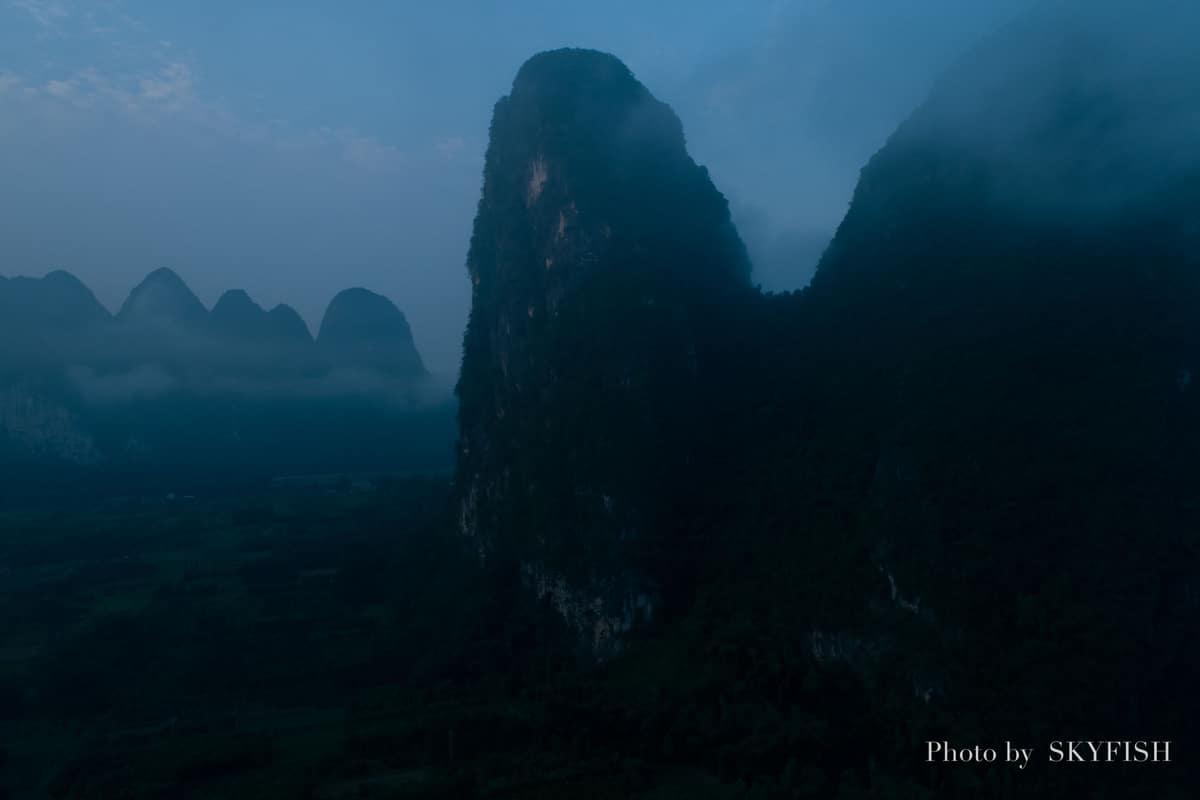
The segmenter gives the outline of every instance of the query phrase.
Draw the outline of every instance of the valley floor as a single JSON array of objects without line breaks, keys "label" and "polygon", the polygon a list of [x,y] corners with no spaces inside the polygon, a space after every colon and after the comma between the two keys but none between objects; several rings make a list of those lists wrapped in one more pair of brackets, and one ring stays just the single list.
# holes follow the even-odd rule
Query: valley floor
[{"label": "valley floor", "polygon": [[[622,797],[663,783],[702,790],[717,785],[701,771],[680,767],[653,777],[642,760],[568,739],[545,727],[548,691],[544,681],[558,680],[562,661],[548,648],[536,648],[536,630],[506,632],[528,642],[533,665],[513,666],[511,656],[484,652],[490,646],[477,630],[476,572],[439,548],[431,531],[444,510],[446,483],[433,478],[393,480],[370,492],[350,482],[277,481],[255,492],[231,496],[161,496],[89,502],[84,507],[4,511],[0,524],[0,797],[119,798],[446,797]],[[519,627],[510,608],[498,624]],[[461,653],[462,642],[476,642],[480,653]],[[434,595],[458,606],[438,608]],[[546,622],[530,611],[533,629]]]},{"label": "valley floor", "polygon": [[[383,478],[373,489],[351,480],[277,481],[238,494],[136,497],[0,512],[0,798],[735,798],[1064,797],[1062,780],[1089,777],[1118,786],[1141,786],[1146,773],[1117,767],[1021,775],[965,764],[932,772],[919,762],[920,738],[965,723],[934,706],[881,704],[844,668],[812,659],[804,630],[769,617],[794,618],[777,591],[758,612],[749,600],[727,603],[718,584],[672,627],[640,633],[622,657],[599,667],[582,663],[552,609],[524,592],[514,571],[481,568],[446,531],[447,478]],[[1146,783],[1145,792],[1107,797],[1184,797]]]}]

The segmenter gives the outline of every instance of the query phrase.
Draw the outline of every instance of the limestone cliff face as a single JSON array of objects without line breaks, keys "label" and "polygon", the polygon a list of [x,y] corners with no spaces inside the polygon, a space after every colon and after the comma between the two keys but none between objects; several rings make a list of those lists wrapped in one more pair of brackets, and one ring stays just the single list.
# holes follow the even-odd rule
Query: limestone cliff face
[{"label": "limestone cliff face", "polygon": [[91,435],[84,429],[75,413],[62,403],[37,388],[36,384],[21,382],[7,386],[0,386],[0,435],[20,450],[36,458],[80,465],[96,464],[102,457]]},{"label": "limestone cliff face", "polygon": [[702,394],[715,327],[710,307],[747,288],[748,264],[724,198],[686,151],[681,124],[669,107],[655,99],[617,58],[593,51],[563,50],[536,55],[520,69],[509,95],[495,105],[479,207],[467,262],[474,293],[460,381],[459,511],[461,528],[483,554],[520,560],[528,581],[553,602],[593,650],[602,650],[630,623],[631,609],[652,609],[656,577],[638,563],[646,531],[661,535],[669,486],[682,479],[694,447],[695,398]]}]

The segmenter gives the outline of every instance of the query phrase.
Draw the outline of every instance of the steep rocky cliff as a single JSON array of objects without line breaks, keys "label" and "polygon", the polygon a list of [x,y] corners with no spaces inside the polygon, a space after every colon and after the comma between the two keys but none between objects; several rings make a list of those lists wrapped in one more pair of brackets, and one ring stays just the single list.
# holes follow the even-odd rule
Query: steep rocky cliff
[{"label": "steep rocky cliff", "polygon": [[0,451],[4,451],[2,458],[12,455],[37,461],[64,462],[76,465],[92,465],[101,461],[102,456],[94,440],[77,414],[64,403],[61,398],[36,381],[25,380],[9,385],[0,384]]},{"label": "steep rocky cliff", "polygon": [[473,293],[460,382],[459,525],[483,556],[516,560],[539,594],[547,595],[593,650],[613,646],[613,635],[652,609],[659,586],[640,561],[679,525],[672,502],[702,444],[695,435],[706,409],[692,401],[706,386],[723,303],[732,306],[748,289],[748,263],[723,197],[686,151],[681,124],[673,112],[654,97],[612,56],[587,50],[559,50],[534,56],[519,70],[510,93],[495,105],[480,201],[467,262]]}]

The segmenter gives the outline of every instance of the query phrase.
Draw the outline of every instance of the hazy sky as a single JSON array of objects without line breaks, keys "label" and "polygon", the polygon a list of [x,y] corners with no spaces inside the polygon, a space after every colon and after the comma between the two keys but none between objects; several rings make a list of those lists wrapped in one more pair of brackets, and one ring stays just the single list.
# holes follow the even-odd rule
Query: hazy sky
[{"label": "hazy sky", "polygon": [[0,275],[40,275],[55,267],[74,271],[113,309],[150,269],[172,266],[210,306],[224,288],[245,288],[260,304],[292,303],[315,329],[328,298],[340,289],[357,284],[387,294],[406,312],[427,363],[441,373],[456,370],[470,295],[464,264],[492,106],[528,55],[553,47],[582,46],[612,51],[681,116],[692,152],[730,199],[764,287],[784,290],[805,284],[820,248],[843,213],[860,166],[926,92],[934,75],[975,39],[1011,16],[1031,0],[804,0],[731,3],[724,0],[591,0],[280,2],[209,0],[187,4],[154,0],[0,0]]}]

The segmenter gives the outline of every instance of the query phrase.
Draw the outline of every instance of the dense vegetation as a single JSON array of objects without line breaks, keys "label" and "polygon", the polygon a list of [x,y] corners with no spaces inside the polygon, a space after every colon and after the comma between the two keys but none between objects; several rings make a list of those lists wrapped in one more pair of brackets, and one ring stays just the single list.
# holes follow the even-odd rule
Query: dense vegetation
[{"label": "dense vegetation", "polygon": [[[391,481],[369,490],[351,482],[253,488],[234,496],[117,499],[67,510],[9,512],[0,517],[4,639],[0,675],[0,785],[14,797],[672,797],[1062,797],[1104,784],[1112,797],[1187,797],[1186,765],[1079,765],[1071,769],[922,765],[925,738],[1038,741],[1077,733],[1072,722],[1112,691],[1105,668],[1119,659],[1094,602],[1067,599],[1080,575],[1066,575],[1004,613],[952,608],[935,593],[923,598],[942,621],[994,619],[967,651],[939,642],[927,623],[895,608],[881,640],[854,639],[828,627],[868,616],[858,590],[875,582],[886,601],[886,581],[830,519],[810,526],[820,548],[789,539],[792,551],[771,547],[772,570],[748,554],[704,580],[689,613],[661,628],[640,630],[620,658],[593,665],[576,660],[574,639],[554,610],[523,589],[516,569],[494,560],[485,567],[445,534],[447,482],[430,479]],[[922,665],[942,682],[929,703],[915,695],[909,677]],[[1187,703],[1177,703],[1176,723],[1189,724]]]}]

